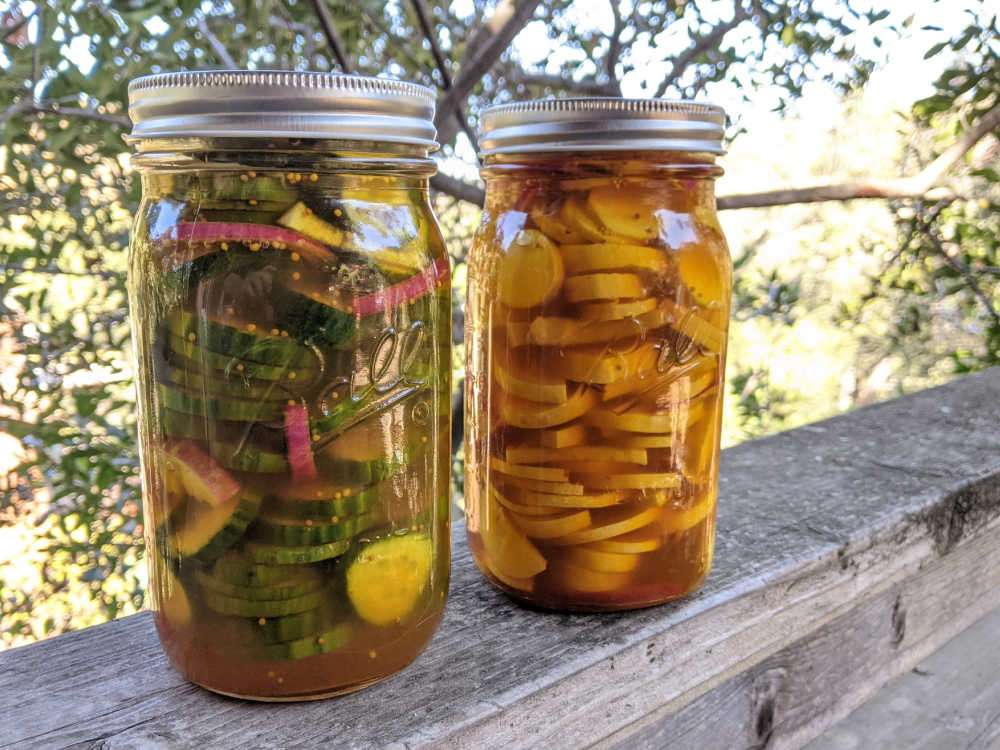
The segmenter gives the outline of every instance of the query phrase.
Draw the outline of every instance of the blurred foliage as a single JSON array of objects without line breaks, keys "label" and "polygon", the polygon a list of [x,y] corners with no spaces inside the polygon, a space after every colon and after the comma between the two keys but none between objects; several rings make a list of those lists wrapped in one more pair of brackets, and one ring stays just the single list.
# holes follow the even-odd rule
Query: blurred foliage
[{"label": "blurred foliage", "polygon": [[[0,429],[22,440],[25,458],[0,466],[0,533],[0,564],[0,644],[15,644],[134,611],[142,606],[141,515],[124,283],[128,228],[139,190],[128,169],[126,86],[138,74],[183,68],[338,69],[306,0],[207,1],[193,0],[37,0],[0,4],[0,403]],[[757,435],[865,402],[873,373],[889,360],[897,364],[882,380],[901,391],[996,363],[1000,344],[996,142],[992,154],[972,153],[950,185],[955,193],[947,199],[893,201],[891,232],[845,251],[835,236],[821,236],[830,263],[858,251],[871,261],[865,288],[832,297],[814,265],[761,262],[758,251],[775,238],[760,233],[734,249],[737,271],[734,343],[741,356],[730,369],[730,440]],[[601,4],[601,18],[569,0],[522,1],[528,29],[549,39],[547,49],[507,46],[466,88],[470,122],[485,103],[549,95],[618,95],[623,84],[651,95],[699,97],[721,82],[741,91],[746,107],[734,106],[735,133],[740,132],[741,115],[769,91],[769,106],[781,109],[802,96],[807,82],[825,81],[846,93],[861,88],[881,58],[857,54],[855,31],[870,33],[876,49],[902,32],[881,12],[857,9],[853,0],[816,4],[803,0],[749,0],[731,5],[703,0]],[[916,103],[894,166],[906,173],[916,171],[997,103],[1000,75],[997,19],[983,7],[956,38],[942,38],[927,55],[950,60],[931,97]],[[391,75],[442,87],[442,77],[409,1],[327,3],[349,57],[358,73]],[[829,397],[818,411],[765,360],[751,355],[760,340],[802,340],[803,325],[857,330],[847,367],[855,373],[849,394]],[[478,63],[516,4],[428,1],[437,40],[456,83]],[[456,388],[461,384],[461,324],[465,250],[479,214],[476,207],[440,193],[435,202],[455,262]],[[440,122],[445,170],[468,179],[474,172],[472,143],[447,116]],[[828,225],[828,214],[811,210],[805,226]],[[460,451],[454,487],[461,492]],[[800,259],[813,248],[796,248]]]}]

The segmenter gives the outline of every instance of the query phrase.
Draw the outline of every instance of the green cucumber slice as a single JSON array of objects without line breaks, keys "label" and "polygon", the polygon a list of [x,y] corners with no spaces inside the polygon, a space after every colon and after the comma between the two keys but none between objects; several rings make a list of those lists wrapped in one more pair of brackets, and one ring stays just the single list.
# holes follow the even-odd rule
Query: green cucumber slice
[{"label": "green cucumber slice", "polygon": [[278,519],[271,517],[267,519],[259,519],[252,532],[254,538],[266,543],[296,546],[319,545],[349,538],[371,527],[376,522],[372,513],[345,518],[335,523],[315,523],[309,520],[302,521],[298,520]]},{"label": "green cucumber slice", "polygon": [[217,370],[230,377],[239,375],[269,381],[277,380],[292,384],[306,384],[315,379],[319,372],[318,368],[282,365],[267,365],[243,360],[238,357],[214,352],[186,339],[170,334],[167,338],[170,349],[175,353],[198,364],[202,369]]},{"label": "green cucumber slice", "polygon": [[275,311],[275,323],[295,338],[305,341],[314,340],[327,345],[336,347],[351,338],[355,330],[355,319],[352,314],[332,304],[333,300],[329,296],[317,293],[307,294],[286,282],[286,286],[275,286],[272,290],[272,298]]},{"label": "green cucumber slice", "polygon": [[307,611],[317,608],[323,600],[325,592],[321,591],[315,591],[292,599],[276,600],[258,600],[242,599],[228,596],[208,589],[202,591],[202,599],[209,608],[221,614],[233,616],[262,618],[275,617],[281,617]]},{"label": "green cucumber slice", "polygon": [[267,474],[284,473],[290,470],[287,458],[284,454],[275,453],[259,449],[250,445],[217,441],[209,445],[211,456],[222,465],[233,470]]},{"label": "green cucumber slice", "polygon": [[327,519],[331,521],[364,513],[372,509],[378,501],[378,490],[373,486],[350,494],[351,490],[339,490],[325,484],[322,480],[318,481],[291,486],[288,490],[281,490],[266,501],[264,508],[265,518],[284,520]]},{"label": "green cucumber slice", "polygon": [[168,365],[165,369],[164,375],[172,383],[183,388],[211,396],[241,398],[262,401],[287,401],[290,397],[289,393],[272,381],[254,381],[248,378],[231,378],[222,373],[207,376],[194,367],[181,367]]},{"label": "green cucumber slice", "polygon": [[241,400],[243,399],[206,397],[197,393],[163,383],[159,383],[157,389],[161,403],[165,408],[184,413],[220,420],[262,422],[281,420],[284,415],[284,404],[269,401]]},{"label": "green cucumber slice", "polygon": [[311,350],[286,335],[282,336],[250,328],[253,324],[231,325],[227,322],[209,318],[204,315],[195,315],[182,310],[176,310],[167,316],[166,323],[171,334],[194,343],[199,343],[209,350],[229,353],[244,361],[269,365],[284,365],[292,369],[298,366],[304,366],[312,369],[318,367],[317,355]]},{"label": "green cucumber slice", "polygon": [[282,617],[267,618],[262,625],[259,620],[241,621],[251,623],[250,637],[243,640],[244,644],[253,648],[282,643],[307,637],[318,632],[329,622],[330,616],[321,607],[296,614]]},{"label": "green cucumber slice", "polygon": [[212,443],[217,441],[234,445],[248,445],[260,450],[277,453],[285,449],[284,435],[279,426],[270,427],[263,423],[229,421],[209,419],[196,415],[179,412],[164,408],[160,410],[160,427],[167,436],[192,439],[198,441]]},{"label": "green cucumber slice", "polygon": [[429,584],[434,557],[434,549],[430,536],[425,533],[410,533],[400,536],[391,536],[370,542],[360,548],[348,565],[346,573],[347,594],[357,613],[364,620],[378,627],[401,621],[414,612],[422,594]]},{"label": "green cucumber slice", "polygon": [[243,586],[225,582],[199,569],[195,574],[196,579],[203,588],[211,592],[238,599],[255,600],[281,600],[294,599],[316,591],[321,588],[322,582],[318,575],[289,577],[285,582],[266,586],[258,585]]},{"label": "green cucumber slice", "polygon": [[343,623],[331,629],[325,630],[317,634],[277,644],[265,646],[253,649],[252,654],[253,658],[268,661],[298,660],[321,654],[329,653],[346,645],[351,639],[352,629],[349,623]]},{"label": "green cucumber slice", "polygon": [[309,567],[290,565],[272,565],[253,562],[247,555],[237,551],[231,550],[223,554],[215,563],[212,569],[212,576],[217,580],[233,585],[246,587],[279,585],[313,573],[314,569]]},{"label": "green cucumber slice", "polygon": [[344,539],[323,544],[300,546],[285,546],[251,542],[247,542],[245,546],[246,552],[255,563],[267,565],[291,565],[312,563],[341,556],[350,549],[351,539]]},{"label": "green cucumber slice", "polygon": [[214,507],[197,501],[191,500],[175,514],[180,516],[168,542],[174,557],[192,559],[202,563],[212,562],[236,542],[244,533],[259,511],[261,500],[260,493],[245,487],[238,497],[231,501]]}]

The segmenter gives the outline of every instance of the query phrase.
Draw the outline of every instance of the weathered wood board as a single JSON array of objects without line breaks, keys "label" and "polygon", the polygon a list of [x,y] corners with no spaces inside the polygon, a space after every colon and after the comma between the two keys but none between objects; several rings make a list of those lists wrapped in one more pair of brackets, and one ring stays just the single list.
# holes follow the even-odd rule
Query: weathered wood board
[{"label": "weathered wood board", "polygon": [[302,704],[256,704],[221,698],[187,684],[165,663],[148,613],[0,654],[0,748],[77,748],[498,747],[799,747],[1000,602],[1000,368],[950,384],[725,451],[723,462],[715,569],[702,590],[685,601],[639,612],[598,615],[545,614],[524,609],[493,590],[479,575],[468,556],[461,528],[456,524],[453,580],[445,622],[426,652],[406,671],[368,690],[330,701]]}]

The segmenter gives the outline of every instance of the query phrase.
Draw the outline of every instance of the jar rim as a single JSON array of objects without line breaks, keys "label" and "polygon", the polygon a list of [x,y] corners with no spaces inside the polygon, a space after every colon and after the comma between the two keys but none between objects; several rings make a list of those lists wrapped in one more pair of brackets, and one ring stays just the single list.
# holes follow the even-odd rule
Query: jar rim
[{"label": "jar rim", "polygon": [[691,151],[718,154],[726,153],[722,141],[725,131],[726,116],[723,108],[712,103],[683,100],[594,97],[528,100],[497,105],[482,111],[480,133],[480,157],[496,154],[579,151]]},{"label": "jar rim", "polygon": [[419,84],[389,78],[297,71],[212,70],[159,73],[134,79],[129,84],[129,113],[134,127],[127,140],[132,142],[155,138],[204,137],[247,137],[321,139],[407,144],[435,151],[434,91]]}]

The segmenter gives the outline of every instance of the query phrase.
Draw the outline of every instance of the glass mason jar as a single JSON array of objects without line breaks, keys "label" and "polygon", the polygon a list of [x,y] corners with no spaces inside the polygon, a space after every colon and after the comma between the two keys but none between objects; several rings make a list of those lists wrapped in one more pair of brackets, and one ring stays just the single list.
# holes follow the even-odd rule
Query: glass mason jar
[{"label": "glass mason jar", "polygon": [[424,648],[441,619],[449,578],[450,358],[451,337],[449,263],[426,189],[433,166],[433,93],[424,87],[389,80],[307,73],[204,72],[154,75],[133,81],[129,89],[136,166],[144,191],[133,229],[129,276],[150,590],[160,639],[173,664],[192,682],[226,695],[272,701],[317,698],[360,688],[404,668]]},{"label": "glass mason jar", "polygon": [[707,576],[713,552],[722,395],[733,268],[715,210],[714,179],[723,172],[714,162],[721,149],[725,113],[717,106],[657,100],[573,99],[512,103],[485,111],[481,144],[487,190],[484,215],[470,252],[466,328],[466,503],[469,544],[478,566],[492,583],[515,598],[546,608],[569,610],[614,610],[655,605],[693,592]]}]

